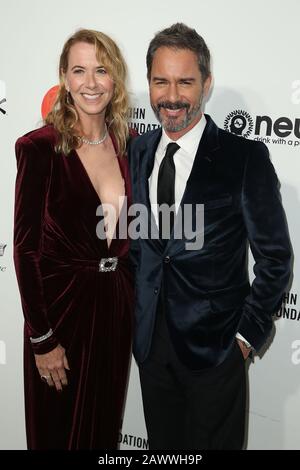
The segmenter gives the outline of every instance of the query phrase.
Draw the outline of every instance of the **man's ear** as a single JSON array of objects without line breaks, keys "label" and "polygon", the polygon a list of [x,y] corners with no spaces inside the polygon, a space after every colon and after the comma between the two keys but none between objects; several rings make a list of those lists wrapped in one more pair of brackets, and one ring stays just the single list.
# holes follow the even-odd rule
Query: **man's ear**
[{"label": "man's ear", "polygon": [[204,96],[207,96],[209,92],[211,86],[212,80],[212,75],[210,74],[206,79],[203,86],[203,92]]}]

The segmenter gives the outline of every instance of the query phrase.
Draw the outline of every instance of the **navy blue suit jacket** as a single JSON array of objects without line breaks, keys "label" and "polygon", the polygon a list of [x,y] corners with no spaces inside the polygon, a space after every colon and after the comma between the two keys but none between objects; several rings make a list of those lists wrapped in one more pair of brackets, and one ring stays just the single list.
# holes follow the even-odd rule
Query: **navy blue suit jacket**
[{"label": "navy blue suit jacket", "polygon": [[[148,238],[144,234],[132,243],[132,256],[136,270],[136,304],[134,354],[138,363],[143,362],[149,353],[155,321],[159,292],[163,281],[166,314],[171,340],[179,358],[189,369],[196,370],[216,366],[224,360],[231,350],[237,331],[243,335],[257,351],[263,345],[272,328],[272,316],[278,309],[290,276],[291,258],[291,249],[285,216],[280,197],[277,177],[269,158],[267,147],[262,143],[244,139],[219,129],[207,114],[207,122],[186,187],[181,204],[204,204],[204,244],[200,250],[186,250],[186,238],[176,239],[172,236],[166,244],[157,239]],[[151,215],[148,186],[148,178],[152,171],[155,154],[161,135],[161,130],[157,129],[138,137],[131,142],[129,150],[133,191],[133,202],[146,206],[150,224]],[[255,279],[250,287],[248,276],[248,241],[255,261],[254,271]]]}]

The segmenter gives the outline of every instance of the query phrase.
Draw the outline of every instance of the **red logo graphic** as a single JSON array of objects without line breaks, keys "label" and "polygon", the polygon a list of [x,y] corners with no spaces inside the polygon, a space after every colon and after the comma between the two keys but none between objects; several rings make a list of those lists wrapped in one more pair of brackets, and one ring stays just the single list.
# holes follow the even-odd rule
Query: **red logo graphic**
[{"label": "red logo graphic", "polygon": [[43,119],[45,119],[50,111],[51,111],[55,101],[59,87],[60,86],[56,85],[49,89],[47,93],[45,95],[42,102],[41,108],[41,112]]}]

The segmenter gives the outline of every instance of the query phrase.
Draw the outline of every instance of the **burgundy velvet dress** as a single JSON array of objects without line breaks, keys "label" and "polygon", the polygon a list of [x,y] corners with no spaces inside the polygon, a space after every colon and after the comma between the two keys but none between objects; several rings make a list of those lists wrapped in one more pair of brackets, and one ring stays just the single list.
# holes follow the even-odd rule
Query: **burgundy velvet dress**
[{"label": "burgundy velvet dress", "polygon": [[[115,449],[117,444],[126,388],[131,345],[133,302],[133,287],[131,267],[128,258],[129,239],[114,238],[108,248],[107,241],[97,238],[96,227],[100,220],[95,211],[101,202],[76,151],[72,151],[68,157],[54,152],[57,135],[52,126],[46,126],[23,136],[16,142],[16,151],[18,171],[16,185],[14,246],[15,265],[25,319],[24,340],[24,374],[27,441],[29,449]],[[65,348],[70,370],[67,374],[69,385],[60,393],[43,382],[35,365],[34,353],[46,353],[59,343]],[[130,202],[130,182],[126,156],[118,156],[119,165],[125,184],[125,192]],[[100,259],[118,256],[118,264],[115,271],[105,272],[98,271]],[[39,343],[31,344],[30,337],[39,337],[45,335],[52,328],[54,335]]]}]

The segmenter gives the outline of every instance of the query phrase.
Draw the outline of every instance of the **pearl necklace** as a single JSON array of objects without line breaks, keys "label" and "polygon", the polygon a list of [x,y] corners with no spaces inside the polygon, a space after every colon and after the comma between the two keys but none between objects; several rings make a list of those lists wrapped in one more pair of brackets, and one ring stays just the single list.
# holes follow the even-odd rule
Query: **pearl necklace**
[{"label": "pearl necklace", "polygon": [[88,139],[84,137],[80,137],[81,141],[85,144],[92,145],[98,145],[104,142],[107,137],[108,133],[108,130],[106,124],[105,125],[105,130],[102,138],[98,140],[93,141]]}]

